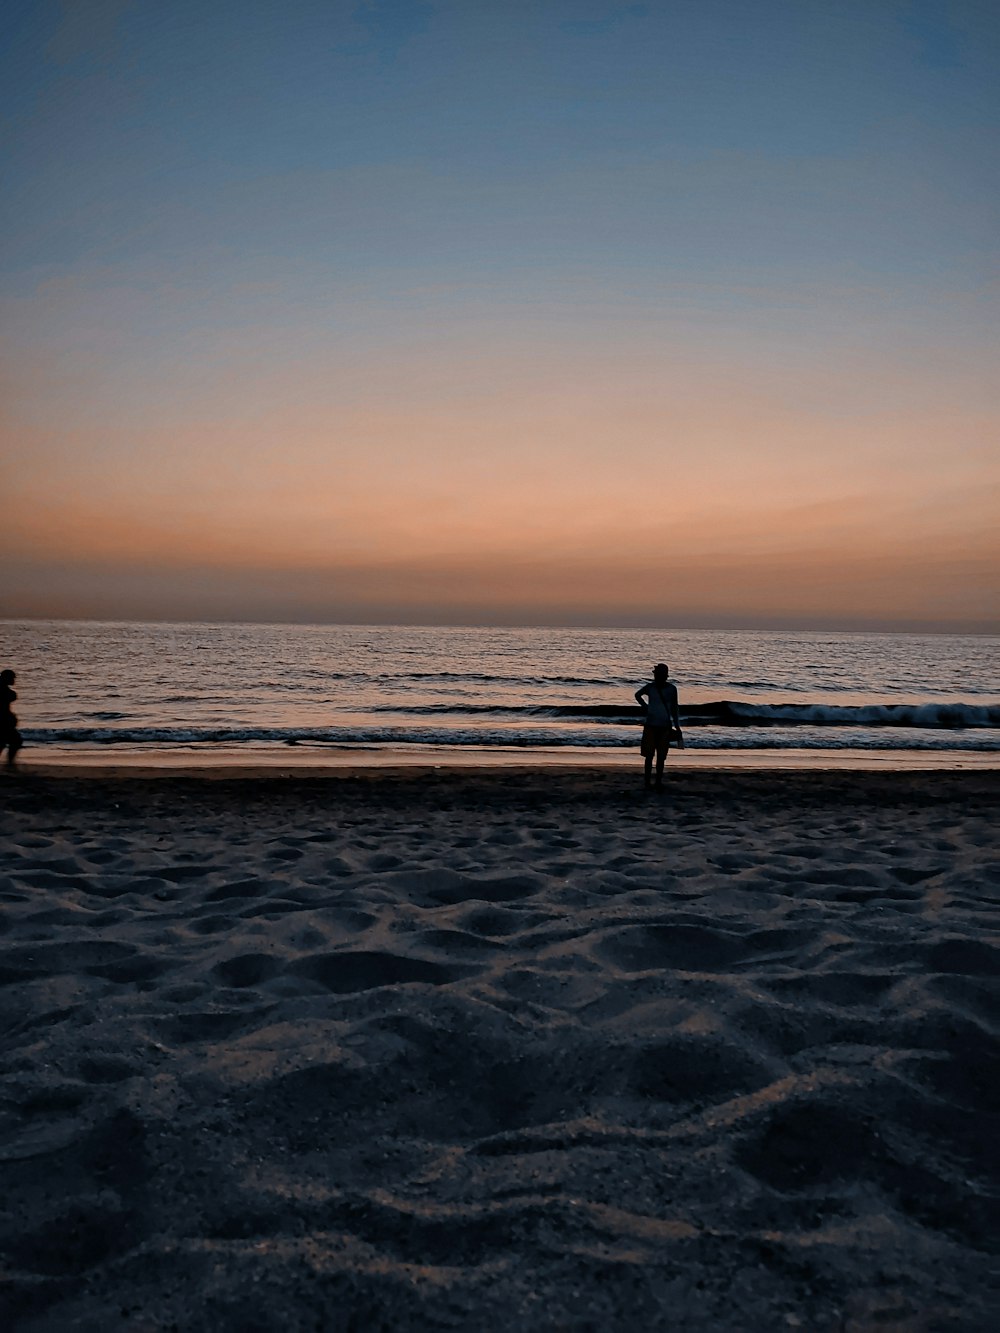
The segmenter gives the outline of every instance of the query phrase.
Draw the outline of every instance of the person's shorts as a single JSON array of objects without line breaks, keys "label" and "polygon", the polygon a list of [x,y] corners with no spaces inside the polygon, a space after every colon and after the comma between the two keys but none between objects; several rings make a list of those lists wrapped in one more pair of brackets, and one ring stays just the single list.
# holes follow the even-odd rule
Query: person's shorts
[{"label": "person's shorts", "polygon": [[643,757],[651,757],[658,751],[666,752],[669,748],[673,732],[671,726],[654,726],[646,724],[643,729],[640,748]]}]

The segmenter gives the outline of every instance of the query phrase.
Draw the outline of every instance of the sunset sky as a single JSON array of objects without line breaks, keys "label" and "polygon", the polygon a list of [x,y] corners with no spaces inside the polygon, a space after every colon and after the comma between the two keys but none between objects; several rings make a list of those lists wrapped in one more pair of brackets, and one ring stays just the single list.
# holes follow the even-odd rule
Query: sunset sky
[{"label": "sunset sky", "polygon": [[193,619],[996,629],[1000,615],[1000,386],[996,281],[1000,231],[1000,6],[993,0],[291,0],[11,0],[0,18],[3,204],[0,216],[0,329],[3,367],[0,615]]}]

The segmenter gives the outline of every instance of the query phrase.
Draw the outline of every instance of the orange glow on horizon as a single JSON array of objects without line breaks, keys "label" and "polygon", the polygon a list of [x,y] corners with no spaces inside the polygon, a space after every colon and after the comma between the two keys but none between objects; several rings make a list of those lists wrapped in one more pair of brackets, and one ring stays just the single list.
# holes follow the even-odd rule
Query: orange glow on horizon
[{"label": "orange glow on horizon", "polygon": [[[48,421],[12,416],[3,429],[8,507],[0,542],[8,566],[25,570],[23,591],[8,589],[4,614],[114,614],[116,576],[151,578],[148,615],[221,614],[227,585],[244,616],[377,616],[497,614],[622,615],[796,617],[986,623],[996,614],[996,469],[991,463],[991,419],[979,402],[926,404],[917,383],[899,374],[891,408],[880,402],[848,411],[815,404],[822,377],[783,394],[775,383],[750,384],[744,373],[711,363],[664,375],[654,391],[648,373],[621,359],[598,365],[536,367],[525,386],[507,386],[503,366],[462,394],[403,393],[383,404],[337,401],[330,384],[299,368],[247,386],[258,406],[240,413],[226,392],[211,413],[205,400],[167,407],[156,421],[82,410]],[[44,594],[45,570],[78,571],[55,577],[53,594]],[[219,587],[205,603],[198,588]]]}]

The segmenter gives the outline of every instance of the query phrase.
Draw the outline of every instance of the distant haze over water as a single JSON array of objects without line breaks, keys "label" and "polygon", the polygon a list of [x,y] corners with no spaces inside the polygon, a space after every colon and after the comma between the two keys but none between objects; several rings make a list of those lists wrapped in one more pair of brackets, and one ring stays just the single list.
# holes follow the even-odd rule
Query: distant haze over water
[{"label": "distant haze over water", "polygon": [[16,669],[20,725],[31,748],[144,752],[297,746],[306,751],[353,747],[399,753],[426,746],[445,752],[470,749],[622,753],[637,746],[640,718],[632,696],[657,661],[667,660],[679,690],[688,749],[951,750],[1000,752],[1000,689],[995,678],[998,639],[986,637],[785,632],[115,623],[0,621],[0,664]]}]

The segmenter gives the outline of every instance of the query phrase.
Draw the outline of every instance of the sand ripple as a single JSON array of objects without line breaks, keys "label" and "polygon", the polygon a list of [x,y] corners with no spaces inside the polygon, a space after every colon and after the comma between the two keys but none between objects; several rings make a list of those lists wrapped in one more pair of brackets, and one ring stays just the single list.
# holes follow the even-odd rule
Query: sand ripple
[{"label": "sand ripple", "polygon": [[995,1321],[984,1279],[996,1248],[999,1049],[996,1011],[998,860],[993,775],[685,774],[663,801],[635,790],[634,776],[555,774],[248,782],[7,782],[0,881],[0,1240],[0,1315],[20,1329],[526,1328],[981,1329]]}]

